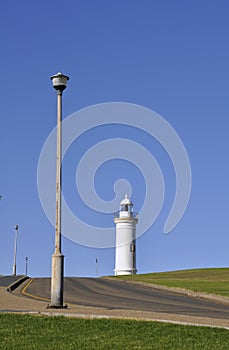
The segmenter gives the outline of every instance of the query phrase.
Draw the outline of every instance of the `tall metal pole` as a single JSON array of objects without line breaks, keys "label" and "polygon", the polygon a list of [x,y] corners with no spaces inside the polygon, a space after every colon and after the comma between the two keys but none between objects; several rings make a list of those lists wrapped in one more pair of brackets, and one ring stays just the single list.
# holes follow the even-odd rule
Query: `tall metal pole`
[{"label": "tall metal pole", "polygon": [[96,258],[96,277],[98,277],[98,258]]},{"label": "tall metal pole", "polygon": [[66,83],[69,78],[61,73],[58,73],[52,77],[51,77],[53,85],[57,92],[57,143],[56,166],[56,216],[55,239],[55,250],[52,256],[52,267],[51,290],[51,308],[61,308],[65,307],[63,304],[63,295],[64,269],[64,256],[61,251],[61,196],[62,174],[61,164],[62,154],[62,92],[66,87]]},{"label": "tall metal pole", "polygon": [[14,257],[13,272],[13,276],[16,276],[16,262],[17,248],[17,244],[18,230],[19,226],[17,225],[15,225],[15,235],[14,250]]},{"label": "tall metal pole", "polygon": [[26,257],[25,260],[26,261],[25,268],[25,274],[27,277],[28,271],[28,257]]}]

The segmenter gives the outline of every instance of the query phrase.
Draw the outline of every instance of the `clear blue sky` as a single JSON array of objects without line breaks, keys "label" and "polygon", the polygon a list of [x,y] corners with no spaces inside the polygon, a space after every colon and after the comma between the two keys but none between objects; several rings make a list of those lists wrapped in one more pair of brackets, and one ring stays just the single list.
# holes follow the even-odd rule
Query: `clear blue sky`
[{"label": "clear blue sky", "polygon": [[[13,262],[14,226],[19,225],[17,268],[18,273],[25,273],[25,256],[29,257],[29,275],[34,276],[51,276],[51,258],[54,248],[54,229],[44,214],[37,191],[37,165],[43,144],[56,124],[56,96],[49,77],[60,70],[71,77],[64,95],[63,116],[67,116],[84,107],[99,103],[117,101],[138,104],[157,112],[170,123],[180,136],[189,156],[193,177],[191,198],[184,216],[176,228],[168,235],[163,234],[163,228],[174,193],[174,173],[165,153],[137,131],[116,130],[116,137],[131,137],[137,142],[149,147],[160,165],[165,178],[165,203],[159,216],[153,225],[137,242],[137,265],[139,273],[203,267],[228,267],[228,250],[229,166],[228,155],[229,143],[228,134],[229,96],[229,24],[228,19],[229,5],[227,0],[215,1],[149,1],[114,0],[84,1],[45,1],[13,0],[0,3],[1,68],[1,102],[0,107],[1,123],[0,156],[1,161],[0,186],[0,274],[11,274]],[[95,258],[99,259],[99,275],[113,274],[114,264],[114,249],[95,249],[82,246],[63,238],[63,252],[65,256],[65,275],[96,276]],[[65,180],[64,185],[66,198],[80,215],[85,216],[73,183],[78,157],[77,150],[66,155]],[[130,178],[136,211],[140,210],[142,199],[138,186],[141,182],[139,173],[128,164],[119,163],[120,176]],[[99,195],[105,199],[110,190],[107,185],[103,194],[101,184],[105,178],[111,179],[117,165],[107,163],[96,176]],[[98,142],[103,132],[97,129],[88,139]],[[82,150],[88,137],[77,147]],[[109,183],[111,194],[114,185]],[[106,133],[114,131],[107,129]]]}]

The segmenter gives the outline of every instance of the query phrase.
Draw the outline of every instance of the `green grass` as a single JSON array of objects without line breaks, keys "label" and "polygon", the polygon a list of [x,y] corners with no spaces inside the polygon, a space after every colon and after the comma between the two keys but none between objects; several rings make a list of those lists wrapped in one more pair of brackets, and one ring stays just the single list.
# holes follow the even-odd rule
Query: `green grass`
[{"label": "green grass", "polygon": [[117,350],[152,349],[162,350],[169,349],[206,350],[204,349],[224,350],[228,349],[229,339],[229,334],[228,330],[215,328],[201,327],[178,325],[155,322],[103,319],[99,319],[93,320],[72,318],[24,315],[6,314],[0,314],[0,349],[20,350],[33,349],[45,350],[52,349],[59,350],[64,349],[73,350],[86,349],[90,350],[97,349],[113,349]]},{"label": "green grass", "polygon": [[192,290],[196,292],[203,292],[216,294],[224,296],[229,296],[229,268],[211,268],[207,269],[199,269],[191,270],[175,271],[159,273],[155,273],[145,274],[130,276],[121,276],[115,277],[121,279],[156,284],[171,287],[181,288],[188,289]]}]

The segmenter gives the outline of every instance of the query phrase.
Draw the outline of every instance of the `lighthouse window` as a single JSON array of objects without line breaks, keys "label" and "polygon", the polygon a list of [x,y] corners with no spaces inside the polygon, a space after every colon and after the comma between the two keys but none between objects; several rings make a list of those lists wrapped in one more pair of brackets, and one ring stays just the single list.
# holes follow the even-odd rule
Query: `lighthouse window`
[{"label": "lighthouse window", "polygon": [[124,211],[128,211],[128,205],[125,205],[124,210]]},{"label": "lighthouse window", "polygon": [[134,252],[133,253],[136,251],[136,247],[135,244],[131,244],[130,247],[130,252]]}]

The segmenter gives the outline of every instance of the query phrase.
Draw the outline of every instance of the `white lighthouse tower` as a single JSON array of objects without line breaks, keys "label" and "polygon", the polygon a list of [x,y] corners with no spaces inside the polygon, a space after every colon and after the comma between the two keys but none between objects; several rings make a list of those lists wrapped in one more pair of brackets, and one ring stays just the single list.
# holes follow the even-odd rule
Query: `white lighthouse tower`
[{"label": "white lighthouse tower", "polygon": [[116,225],[116,242],[115,265],[115,270],[114,268],[115,275],[127,275],[136,274],[137,270],[136,269],[136,226],[138,219],[133,212],[133,204],[126,194],[125,197],[120,203],[120,210],[117,216],[114,220],[114,222]]}]

